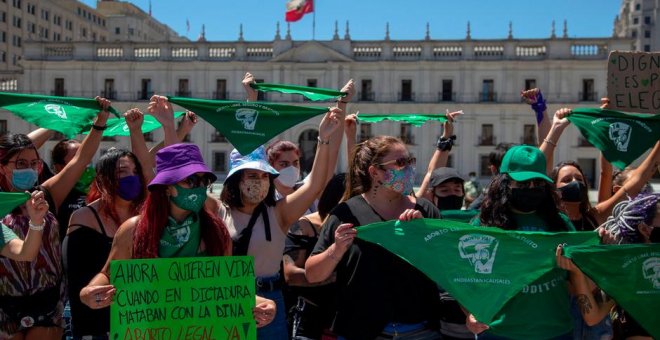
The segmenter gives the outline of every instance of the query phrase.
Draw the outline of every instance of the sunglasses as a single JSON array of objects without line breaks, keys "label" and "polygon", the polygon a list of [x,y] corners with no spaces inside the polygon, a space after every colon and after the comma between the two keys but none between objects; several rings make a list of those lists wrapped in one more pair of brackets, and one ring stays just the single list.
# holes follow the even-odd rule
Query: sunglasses
[{"label": "sunglasses", "polygon": [[188,177],[183,181],[191,188],[206,187],[207,187],[211,185],[211,179],[207,176],[202,176],[192,175]]},{"label": "sunglasses", "polygon": [[401,168],[407,166],[415,166],[416,164],[416,158],[414,157],[402,157],[397,159],[378,164],[381,168],[382,167],[389,164],[395,164],[399,167]]}]

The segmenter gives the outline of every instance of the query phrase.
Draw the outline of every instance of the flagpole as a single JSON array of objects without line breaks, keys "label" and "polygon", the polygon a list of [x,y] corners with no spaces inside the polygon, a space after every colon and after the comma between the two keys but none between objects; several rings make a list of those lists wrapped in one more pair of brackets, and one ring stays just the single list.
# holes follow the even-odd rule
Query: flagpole
[{"label": "flagpole", "polygon": [[312,33],[313,33],[312,40],[315,40],[315,23],[316,11],[316,7],[315,5],[313,12],[313,19],[312,30],[313,28]]}]

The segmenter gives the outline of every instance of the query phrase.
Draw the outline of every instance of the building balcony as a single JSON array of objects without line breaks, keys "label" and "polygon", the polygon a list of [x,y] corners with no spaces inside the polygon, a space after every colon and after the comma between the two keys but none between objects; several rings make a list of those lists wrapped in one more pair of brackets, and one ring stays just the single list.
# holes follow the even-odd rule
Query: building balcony
[{"label": "building balcony", "polygon": [[415,92],[399,92],[398,94],[397,92],[397,97],[398,101],[403,102],[414,102],[415,100]]},{"label": "building balcony", "polygon": [[456,92],[449,92],[441,91],[443,92],[438,92],[438,102],[455,102],[456,100]]},{"label": "building balcony", "polygon": [[497,102],[497,93],[495,92],[479,92],[479,102]]},{"label": "building balcony", "polygon": [[375,93],[373,92],[359,92],[358,95],[358,100],[361,101],[375,101]]},{"label": "building balcony", "polygon": [[479,136],[477,141],[477,145],[480,146],[495,146],[496,144],[496,136],[489,135],[491,136]]},{"label": "building balcony", "polygon": [[117,98],[117,91],[101,91],[100,95],[103,99],[104,98],[111,100],[116,100]]},{"label": "building balcony", "polygon": [[228,99],[228,95],[227,91],[219,91],[221,92],[216,91],[214,92],[213,93],[213,99],[218,100],[226,100]]},{"label": "building balcony", "polygon": [[191,91],[176,91],[176,96],[181,97],[191,97]]},{"label": "building balcony", "polygon": [[50,92],[51,96],[67,96],[67,90],[53,90]]},{"label": "building balcony", "polygon": [[595,102],[601,100],[598,96],[598,92],[592,91],[590,92],[579,92],[578,99],[579,102]]},{"label": "building balcony", "polygon": [[154,94],[154,92],[152,91],[138,91],[137,93],[136,100],[150,100],[150,99]]}]

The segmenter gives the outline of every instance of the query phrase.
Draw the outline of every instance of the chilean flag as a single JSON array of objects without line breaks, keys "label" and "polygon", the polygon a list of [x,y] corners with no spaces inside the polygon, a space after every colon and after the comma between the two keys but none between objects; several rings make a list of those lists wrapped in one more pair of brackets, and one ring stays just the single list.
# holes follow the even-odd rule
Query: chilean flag
[{"label": "chilean flag", "polygon": [[304,15],[304,14],[313,12],[314,8],[313,4],[313,0],[289,0],[286,5],[287,11],[286,10],[285,20],[288,22],[294,22],[300,20]]}]

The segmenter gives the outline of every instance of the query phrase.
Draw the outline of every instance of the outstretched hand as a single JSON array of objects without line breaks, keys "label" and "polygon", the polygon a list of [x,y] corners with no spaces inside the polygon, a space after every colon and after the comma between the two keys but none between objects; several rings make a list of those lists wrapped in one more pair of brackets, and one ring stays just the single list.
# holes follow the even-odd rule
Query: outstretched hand
[{"label": "outstretched hand", "polygon": [[[343,127],[345,117],[344,116],[344,111],[336,107],[331,107],[325,115],[322,120],[319,127],[319,138],[323,141],[328,141],[330,136],[335,132],[338,128]],[[334,141],[338,143],[341,141]]]},{"label": "outstretched hand", "polygon": [[341,100],[349,103],[354,95],[355,91],[354,79],[350,79],[342,88],[340,91],[346,94],[345,96],[341,98]]},{"label": "outstretched hand", "polygon": [[256,83],[254,76],[251,73],[247,72],[246,73],[243,80],[242,79],[242,84],[247,94],[247,100],[250,101],[256,101],[258,97],[258,94],[256,90],[249,85],[255,83]]},{"label": "outstretched hand", "polygon": [[150,102],[148,108],[148,112],[156,118],[158,122],[162,125],[173,125],[174,117],[173,109],[172,104],[168,101],[167,97],[157,95],[151,96]]},{"label": "outstretched hand", "polygon": [[562,129],[568,126],[570,123],[566,117],[573,111],[569,108],[561,108],[555,112],[555,114],[553,118],[553,125]]},{"label": "outstretched hand", "polygon": [[49,206],[45,198],[44,192],[36,190],[30,194],[31,196],[26,203],[26,208],[31,222],[36,225],[43,225],[45,216],[48,212]]},{"label": "outstretched hand", "polygon": [[97,120],[95,124],[99,125],[102,124],[104,125],[107,120],[109,116],[109,109],[111,105],[111,101],[105,98],[96,95],[95,99],[98,103],[101,109],[98,113],[97,116]]},{"label": "outstretched hand", "polygon": [[130,131],[141,131],[142,126],[144,121],[144,115],[138,108],[134,108],[125,112],[124,115],[127,125]]},{"label": "outstretched hand", "polygon": [[197,123],[198,119],[195,113],[191,111],[186,111],[184,115],[182,117],[180,123],[178,127],[178,133],[180,133],[184,135],[187,135]]}]

